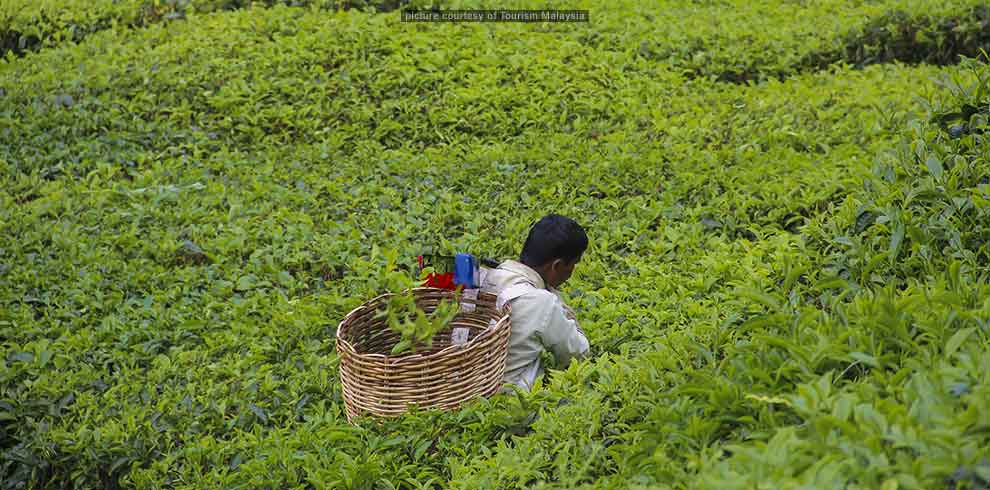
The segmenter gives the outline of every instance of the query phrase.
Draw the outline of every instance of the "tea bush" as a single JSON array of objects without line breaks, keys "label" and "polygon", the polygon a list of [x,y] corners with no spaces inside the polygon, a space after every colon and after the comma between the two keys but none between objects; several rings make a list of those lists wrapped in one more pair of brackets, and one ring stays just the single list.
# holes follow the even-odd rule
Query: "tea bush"
[{"label": "tea bush", "polygon": [[[860,27],[900,9],[911,19],[951,18],[977,3],[840,2],[660,3],[650,20],[641,4],[619,4],[592,11],[601,20],[586,26],[497,24],[402,24],[394,14],[258,6],[103,30],[0,61],[0,488],[160,488],[793,488],[979,488],[988,484],[988,327],[986,126],[989,72],[981,61],[938,67],[953,56],[910,60],[878,55],[870,61],[805,66],[809,53],[841,52]],[[426,249],[513,258],[532,222],[550,210],[573,216],[588,228],[591,246],[565,290],[592,342],[594,358],[551,373],[531,394],[499,395],[452,412],[418,411],[396,420],[345,422],[333,342],[336,325],[347,311],[388,288],[389,255],[411,259]],[[641,47],[666,36],[732,49],[703,62],[689,50],[660,56]],[[737,58],[754,77],[746,84],[720,82]],[[741,20],[737,28],[719,30],[713,12]],[[771,37],[771,44],[743,42],[756,31]]]},{"label": "tea bush", "polygon": [[[182,19],[191,14],[233,10],[255,6],[266,6],[283,5],[327,10],[368,9],[385,12],[400,8],[401,0],[99,0],[93,1],[71,0],[4,0],[0,5],[0,54],[20,54],[43,47],[49,47],[68,42],[78,42],[88,35],[103,30],[115,28],[137,28],[158,22]],[[444,2],[425,2],[417,0],[403,2],[407,7],[418,8],[441,6]]]},{"label": "tea bush", "polygon": [[178,18],[181,14],[181,8],[188,4],[188,0],[165,2],[150,0],[99,0],[95,1],[5,0],[0,6],[0,54],[19,53],[45,46],[51,46],[66,42],[77,42],[94,32],[115,27],[136,27],[170,18]]},{"label": "tea bush", "polygon": [[582,44],[622,52],[667,64],[693,76],[738,83],[785,77],[796,73],[820,70],[833,63],[848,63],[857,66],[891,61],[953,63],[958,61],[958,54],[977,55],[989,46],[987,36],[987,12],[985,2],[965,0],[941,1],[910,1],[848,2],[827,0],[780,2],[775,0],[703,2],[643,2],[627,0],[609,14],[596,12],[601,20],[584,30],[573,31]]}]

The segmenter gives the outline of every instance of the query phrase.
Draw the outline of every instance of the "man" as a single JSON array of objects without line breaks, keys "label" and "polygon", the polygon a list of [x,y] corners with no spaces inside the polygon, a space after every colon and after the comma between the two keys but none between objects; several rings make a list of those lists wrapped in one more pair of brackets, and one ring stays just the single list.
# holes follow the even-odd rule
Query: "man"
[{"label": "man", "polygon": [[579,328],[573,312],[565,303],[556,288],[567,281],[588,245],[588,238],[582,227],[568,217],[552,214],[544,217],[531,228],[518,261],[508,260],[486,274],[482,288],[498,295],[498,307],[508,303],[511,308],[511,330],[508,348],[505,382],[527,390],[531,389],[536,379],[543,371],[540,360],[541,353],[547,348],[551,351],[560,367],[564,367],[574,358],[587,357],[589,344],[583,331]]}]

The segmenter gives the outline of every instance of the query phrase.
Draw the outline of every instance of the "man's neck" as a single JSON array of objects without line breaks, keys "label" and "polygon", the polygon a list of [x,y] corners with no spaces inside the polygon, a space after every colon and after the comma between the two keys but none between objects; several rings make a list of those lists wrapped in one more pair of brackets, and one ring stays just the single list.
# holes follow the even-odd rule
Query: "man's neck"
[{"label": "man's neck", "polygon": [[547,274],[546,265],[537,267],[535,267],[532,265],[524,263],[520,261],[522,263],[539,274],[543,281],[545,289],[553,289],[550,283],[547,279]]}]

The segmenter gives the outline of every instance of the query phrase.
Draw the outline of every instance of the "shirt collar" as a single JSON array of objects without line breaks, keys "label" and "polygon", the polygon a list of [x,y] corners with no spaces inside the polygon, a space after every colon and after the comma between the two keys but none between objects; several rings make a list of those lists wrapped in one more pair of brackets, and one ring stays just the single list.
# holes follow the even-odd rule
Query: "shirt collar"
[{"label": "shirt collar", "polygon": [[498,268],[512,272],[521,275],[531,283],[535,287],[539,289],[546,289],[546,285],[541,275],[536,271],[530,267],[520,262],[513,260],[508,260],[500,264]]}]

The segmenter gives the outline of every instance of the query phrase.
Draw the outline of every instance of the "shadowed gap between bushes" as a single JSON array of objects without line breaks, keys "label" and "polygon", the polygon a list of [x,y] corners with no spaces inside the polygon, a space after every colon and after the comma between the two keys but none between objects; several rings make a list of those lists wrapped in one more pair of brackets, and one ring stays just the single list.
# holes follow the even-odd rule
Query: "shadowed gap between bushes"
[{"label": "shadowed gap between bushes", "polygon": [[980,5],[958,15],[947,17],[913,16],[905,11],[893,11],[871,21],[859,31],[847,33],[840,49],[815,52],[806,56],[790,71],[763,72],[757,67],[743,71],[725,71],[714,73],[695,71],[694,76],[715,76],[718,81],[740,84],[772,78],[782,80],[797,74],[827,70],[833,64],[843,62],[859,69],[869,65],[896,62],[911,64],[928,64],[940,66],[954,65],[960,62],[962,56],[978,58],[982,51],[990,51],[990,5]]}]

